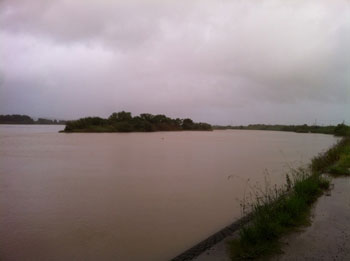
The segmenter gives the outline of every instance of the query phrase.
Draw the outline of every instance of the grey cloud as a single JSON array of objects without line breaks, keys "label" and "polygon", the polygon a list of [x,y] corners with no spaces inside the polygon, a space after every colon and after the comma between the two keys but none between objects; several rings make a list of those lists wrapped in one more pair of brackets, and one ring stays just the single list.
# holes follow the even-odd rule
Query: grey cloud
[{"label": "grey cloud", "polygon": [[163,113],[176,117],[189,117],[214,123],[285,122],[297,123],[310,122],[317,118],[325,123],[333,121],[350,120],[345,112],[349,111],[350,79],[350,3],[345,0],[327,1],[238,1],[101,1],[33,0],[29,1],[5,0],[0,3],[0,59],[5,62],[0,66],[0,113],[24,113],[65,118],[73,118],[88,115],[106,116],[113,111],[124,109],[137,113],[144,112]]}]

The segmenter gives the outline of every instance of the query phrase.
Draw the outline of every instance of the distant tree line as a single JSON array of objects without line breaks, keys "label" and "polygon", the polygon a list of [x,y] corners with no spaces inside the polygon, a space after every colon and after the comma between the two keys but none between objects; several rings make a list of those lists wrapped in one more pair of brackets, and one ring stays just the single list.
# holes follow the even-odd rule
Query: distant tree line
[{"label": "distant tree line", "polygon": [[196,130],[202,130],[207,131],[212,130],[212,126],[207,123],[194,123],[190,118],[182,119],[172,119],[164,115],[153,115],[148,113],[144,113],[134,117],[130,112],[120,111],[122,112],[115,112],[110,115],[108,119],[104,119],[99,117],[88,117],[73,121],[68,121],[64,130],[64,132],[143,132],[166,131]]},{"label": "distant tree line", "polygon": [[277,125],[257,124],[253,124],[245,126],[214,126],[214,129],[232,129],[255,130],[261,130],[278,131],[282,131],[302,133],[313,133],[332,134],[336,136],[350,136],[350,127],[342,123],[335,126],[331,125],[326,126],[310,125],[305,124],[301,125]]},{"label": "distant tree line", "polygon": [[36,121],[29,116],[25,115],[21,115],[15,114],[13,115],[0,115],[0,124],[65,124],[66,122],[67,121],[58,120],[54,120],[42,118],[40,118],[37,120]]}]

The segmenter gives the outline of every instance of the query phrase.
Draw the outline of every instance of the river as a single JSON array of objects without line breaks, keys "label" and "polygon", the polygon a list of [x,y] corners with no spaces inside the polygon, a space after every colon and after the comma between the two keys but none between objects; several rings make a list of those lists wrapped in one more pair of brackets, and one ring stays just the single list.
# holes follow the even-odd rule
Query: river
[{"label": "river", "polygon": [[0,125],[0,260],[168,260],[240,217],[240,199],[254,186],[265,186],[265,179],[272,185],[284,182],[287,169],[307,163],[314,156],[330,147],[337,139],[330,135],[263,131],[229,130],[206,132],[106,133],[75,133],[71,134],[57,133],[65,126],[25,125]]}]

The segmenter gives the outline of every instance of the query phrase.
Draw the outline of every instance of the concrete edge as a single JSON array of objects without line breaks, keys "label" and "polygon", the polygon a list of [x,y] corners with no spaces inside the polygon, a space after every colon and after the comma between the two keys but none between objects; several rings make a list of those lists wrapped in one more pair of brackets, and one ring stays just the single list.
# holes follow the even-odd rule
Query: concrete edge
[{"label": "concrete edge", "polygon": [[232,223],[231,225],[227,226],[194,246],[175,257],[175,258],[171,259],[171,261],[186,261],[191,260],[198,256],[205,251],[221,241],[228,236],[239,229],[244,225],[250,221],[251,217],[251,215],[247,215],[243,217]]}]

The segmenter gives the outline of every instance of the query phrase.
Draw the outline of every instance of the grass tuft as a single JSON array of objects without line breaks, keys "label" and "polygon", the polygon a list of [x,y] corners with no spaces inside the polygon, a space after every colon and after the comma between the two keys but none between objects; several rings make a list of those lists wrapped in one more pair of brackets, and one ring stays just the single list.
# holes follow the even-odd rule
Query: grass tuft
[{"label": "grass tuft", "polygon": [[264,195],[258,196],[254,202],[248,207],[252,214],[252,219],[251,223],[240,230],[239,239],[234,240],[230,243],[231,251],[231,256],[233,260],[248,259],[252,259],[263,256],[280,253],[280,245],[279,238],[284,234],[301,225],[305,225],[309,224],[309,218],[310,206],[317,198],[321,194],[323,190],[329,188],[329,180],[304,169],[298,169],[291,173],[292,178],[287,174],[287,184],[284,189],[276,189],[268,190]]},{"label": "grass tuft", "polygon": [[244,214],[251,213],[252,219],[250,223],[242,228],[239,233],[239,238],[230,242],[230,248],[232,260],[239,260],[252,259],[266,257],[270,255],[280,253],[281,249],[281,244],[279,240],[281,236],[299,227],[310,223],[310,212],[311,206],[323,192],[330,188],[330,180],[323,176],[322,173],[330,173],[334,175],[350,175],[350,137],[344,137],[334,146],[324,153],[319,155],[312,160],[310,168],[306,168],[292,169],[290,173],[286,175],[286,184],[283,188],[277,189],[276,187],[272,189],[258,190],[252,203],[246,203],[245,198],[241,204]]},{"label": "grass tuft", "polygon": [[319,155],[312,160],[310,168],[299,168],[286,175],[286,185],[282,188],[265,189],[265,191],[258,190],[252,203],[246,203],[245,198],[241,206],[244,214],[251,213],[252,219],[250,223],[242,228],[239,233],[239,238],[230,242],[230,246],[231,256],[233,260],[239,260],[252,259],[264,257],[281,252],[281,244],[279,240],[281,236],[301,226],[310,224],[310,212],[311,206],[323,192],[330,188],[330,180],[320,174],[327,172],[336,175],[350,175],[350,137],[344,137],[334,146],[324,153]]},{"label": "grass tuft", "polygon": [[336,176],[345,175],[350,175],[350,146],[344,149],[344,154],[341,155],[338,161],[331,166],[328,170],[328,172]]},{"label": "grass tuft", "polygon": [[[334,167],[336,168],[335,172],[338,170],[342,171],[345,166],[349,166],[350,144],[350,138],[348,137],[344,137],[346,138],[343,138],[335,145],[323,154],[320,154],[312,160],[311,165],[312,171],[315,172],[320,172],[322,173],[332,171],[333,166]],[[342,162],[340,166],[336,166],[335,164],[341,160]],[[345,156],[343,155],[348,155],[347,159],[340,159]]]}]

